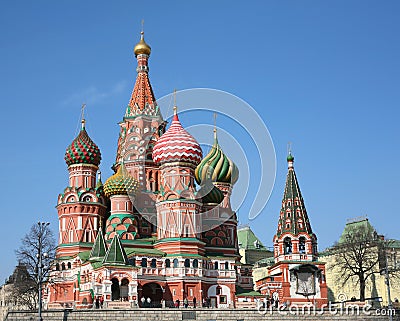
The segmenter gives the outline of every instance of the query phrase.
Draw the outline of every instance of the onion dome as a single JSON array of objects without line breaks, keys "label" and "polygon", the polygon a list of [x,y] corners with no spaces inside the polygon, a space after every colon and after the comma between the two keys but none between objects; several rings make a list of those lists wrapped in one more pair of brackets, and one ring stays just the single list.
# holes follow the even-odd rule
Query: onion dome
[{"label": "onion dome", "polygon": [[100,150],[97,145],[93,142],[87,133],[85,129],[85,122],[86,121],[82,120],[82,129],[78,135],[68,147],[66,150],[65,156],[64,158],[68,166],[75,164],[92,164],[98,166],[101,160],[101,155]]},{"label": "onion dome", "polygon": [[287,157],[287,161],[289,162],[293,162],[294,161],[294,157],[291,153],[290,151],[289,154]]},{"label": "onion dome", "polygon": [[208,153],[197,167],[195,171],[195,177],[198,184],[202,184],[203,180],[210,179],[214,182],[227,183],[234,184],[238,181],[239,172],[237,167],[223,152],[220,146],[219,147],[216,131],[214,128],[214,143],[209,153]]},{"label": "onion dome", "polygon": [[201,200],[203,204],[219,204],[223,201],[224,197],[224,193],[214,185],[210,179],[207,179],[201,186],[200,190],[196,193],[196,198]]},{"label": "onion dome", "polygon": [[185,162],[197,165],[199,164],[202,158],[202,151],[200,146],[193,136],[186,131],[182,126],[176,112],[176,107],[174,107],[174,116],[171,125],[167,131],[162,135],[153,148],[153,159],[155,163],[162,164],[169,162]]},{"label": "onion dome", "polygon": [[141,38],[140,41],[136,44],[134,48],[134,52],[135,56],[142,54],[150,55],[151,51],[151,47],[144,41],[144,33],[142,30],[141,34]]},{"label": "onion dome", "polygon": [[116,173],[107,179],[105,183],[103,188],[105,193],[107,197],[114,195],[125,195],[129,194],[130,195],[136,193],[138,188],[138,184],[137,180],[130,175],[126,169],[125,165],[122,163],[119,167]]}]

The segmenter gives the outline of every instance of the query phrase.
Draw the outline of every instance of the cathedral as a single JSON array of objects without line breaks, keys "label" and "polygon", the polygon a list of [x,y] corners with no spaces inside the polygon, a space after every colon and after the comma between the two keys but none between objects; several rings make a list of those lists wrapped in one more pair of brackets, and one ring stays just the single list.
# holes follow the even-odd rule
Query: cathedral
[{"label": "cathedral", "polygon": [[110,307],[159,306],[187,302],[191,305],[204,303],[216,307],[234,307],[236,285],[251,289],[252,281],[250,277],[241,274],[237,237],[237,217],[230,204],[232,188],[238,179],[238,168],[223,152],[218,142],[216,129],[214,129],[214,142],[208,154],[204,158],[199,143],[181,124],[176,105],[169,129],[157,104],[149,78],[148,62],[151,52],[142,32],[140,40],[133,49],[137,62],[137,76],[130,100],[120,125],[115,162],[112,167],[115,173],[102,184],[99,168],[101,157],[100,149],[87,134],[83,117],[81,129],[78,135],[67,148],[65,158],[69,174],[68,187],[58,196],[57,205],[59,224],[58,244],[55,263],[45,293],[45,300],[48,308],[72,307],[77,308],[90,308],[98,300]]},{"label": "cathedral", "polygon": [[[324,264],[318,262],[317,239],[311,228],[293,167],[293,155],[288,157],[289,169],[274,247],[273,253],[266,250],[248,228],[237,233],[238,218],[230,203],[232,190],[239,177],[239,169],[221,149],[215,128],[213,145],[205,157],[199,143],[180,123],[177,105],[169,126],[162,116],[150,83],[148,63],[151,52],[142,32],[140,40],[133,49],[137,64],[137,77],[129,102],[122,119],[116,149],[115,163],[111,164],[114,174],[102,183],[100,172],[101,152],[86,130],[83,116],[80,132],[67,148],[65,155],[69,176],[68,185],[58,197],[56,206],[59,220],[58,244],[55,261],[44,290],[44,301],[48,309],[63,308],[87,309],[99,305],[111,308],[195,306],[231,308],[250,302],[259,302],[273,296],[276,302],[310,302],[311,297],[320,304],[327,302]],[[252,259],[265,254],[275,261],[269,266],[267,276],[257,282],[258,293],[253,288]]]}]

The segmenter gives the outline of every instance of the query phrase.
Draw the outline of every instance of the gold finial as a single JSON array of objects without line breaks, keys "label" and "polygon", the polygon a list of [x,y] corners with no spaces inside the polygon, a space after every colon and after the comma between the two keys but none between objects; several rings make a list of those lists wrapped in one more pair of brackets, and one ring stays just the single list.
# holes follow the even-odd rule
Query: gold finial
[{"label": "gold finial", "polygon": [[174,115],[178,114],[177,113],[177,110],[176,97],[177,90],[175,88],[174,90],[173,96],[174,100],[174,108],[173,106]]},{"label": "gold finial", "polygon": [[85,127],[85,121],[86,123],[84,116],[84,111],[86,107],[86,105],[87,104],[83,103],[81,109],[81,125],[83,130]]},{"label": "gold finial", "polygon": [[140,35],[141,33],[140,41],[136,44],[134,48],[134,52],[135,56],[139,55],[140,54],[144,54],[149,56],[151,52],[151,47],[145,42],[144,37],[144,21],[142,18],[141,25],[142,25]]}]

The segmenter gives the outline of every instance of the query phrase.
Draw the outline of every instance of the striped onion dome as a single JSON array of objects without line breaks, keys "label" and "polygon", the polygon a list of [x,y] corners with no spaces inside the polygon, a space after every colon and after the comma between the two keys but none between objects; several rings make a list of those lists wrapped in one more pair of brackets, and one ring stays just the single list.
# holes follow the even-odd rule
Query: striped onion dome
[{"label": "striped onion dome", "polygon": [[97,145],[93,142],[87,133],[84,126],[85,122],[82,119],[82,129],[78,135],[67,148],[64,158],[68,166],[75,164],[92,164],[98,166],[101,160],[101,155],[100,150]]},{"label": "striped onion dome", "polygon": [[132,177],[126,169],[125,165],[122,163],[119,167],[116,173],[107,179],[103,187],[105,193],[107,197],[114,195],[131,195],[137,192],[138,187],[138,183],[136,179]]},{"label": "striped onion dome", "polygon": [[210,179],[214,182],[229,183],[233,185],[237,182],[239,176],[239,172],[237,167],[223,152],[220,146],[219,146],[216,132],[216,128],[214,131],[214,143],[210,151],[204,158],[197,167],[195,171],[195,177],[198,184],[202,184],[203,180]]},{"label": "striped onion dome", "polygon": [[202,151],[200,146],[193,136],[188,133],[182,126],[180,122],[175,107],[175,111],[171,125],[167,131],[161,136],[154,146],[153,151],[153,159],[155,163],[162,164],[169,162],[173,162],[180,161],[198,165],[202,158]]},{"label": "striped onion dome", "polygon": [[224,193],[214,185],[210,179],[207,179],[201,186],[199,191],[197,192],[196,196],[197,200],[201,198],[202,203],[205,204],[219,204],[223,201],[224,197]]}]

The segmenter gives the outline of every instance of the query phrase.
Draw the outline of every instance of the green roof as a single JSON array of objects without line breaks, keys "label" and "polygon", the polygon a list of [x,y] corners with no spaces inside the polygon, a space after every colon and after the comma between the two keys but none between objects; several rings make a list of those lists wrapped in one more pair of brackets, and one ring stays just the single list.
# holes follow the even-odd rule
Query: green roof
[{"label": "green roof", "polygon": [[345,242],[346,242],[346,238],[353,233],[358,232],[366,233],[371,234],[372,238],[376,232],[372,225],[370,223],[368,219],[369,218],[357,218],[351,220],[347,222],[341,236],[340,237],[338,242],[339,244]]},{"label": "green roof", "polygon": [[263,295],[259,292],[253,290],[247,289],[243,289],[242,287],[238,286],[236,286],[236,295],[239,296],[262,296],[264,297],[266,295]]},{"label": "green roof", "polygon": [[126,254],[129,258],[130,257],[136,254],[145,254],[159,256],[164,256],[165,254],[165,253],[161,251],[156,249],[140,248],[130,248],[126,249]]},{"label": "green roof", "polygon": [[92,259],[98,259],[104,257],[106,253],[107,249],[104,238],[103,233],[100,228],[94,244],[90,253],[89,258]]},{"label": "green roof", "polygon": [[128,265],[128,259],[123,247],[120,241],[119,235],[117,234],[116,234],[113,239],[111,244],[103,260],[103,265]]},{"label": "green roof", "polygon": [[83,261],[87,261],[90,255],[90,252],[92,251],[86,251],[78,253],[78,255],[81,260],[81,261],[85,262]]},{"label": "green roof", "polygon": [[267,251],[267,250],[261,242],[256,236],[249,226],[244,226],[246,227],[239,228],[237,232],[238,238],[239,248],[247,250],[251,249],[263,251]]}]

